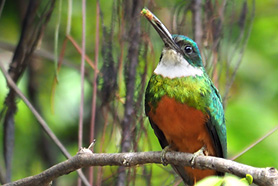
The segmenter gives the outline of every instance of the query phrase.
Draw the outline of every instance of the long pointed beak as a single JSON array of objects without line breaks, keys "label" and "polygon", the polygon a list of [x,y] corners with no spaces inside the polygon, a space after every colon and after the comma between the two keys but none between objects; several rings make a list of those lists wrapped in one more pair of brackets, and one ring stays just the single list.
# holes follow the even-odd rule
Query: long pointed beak
[{"label": "long pointed beak", "polygon": [[143,8],[141,12],[141,14],[145,16],[152,25],[157,32],[160,36],[164,43],[166,47],[170,48],[182,54],[184,54],[181,48],[176,44],[172,38],[171,34],[170,33],[167,29],[157,17],[150,11],[147,8]]}]

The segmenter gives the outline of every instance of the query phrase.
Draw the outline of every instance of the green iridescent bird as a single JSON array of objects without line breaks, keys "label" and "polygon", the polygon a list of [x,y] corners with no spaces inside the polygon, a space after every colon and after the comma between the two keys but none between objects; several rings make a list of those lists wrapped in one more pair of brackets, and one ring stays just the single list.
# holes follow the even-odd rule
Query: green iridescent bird
[{"label": "green iridescent bird", "polygon": [[[162,147],[176,151],[194,153],[201,150],[204,155],[216,156],[225,158],[227,154],[226,128],[223,108],[220,95],[205,71],[200,53],[196,43],[191,39],[182,35],[171,35],[159,20],[151,13],[142,11],[159,34],[165,44],[158,64],[148,84],[145,95],[145,110],[151,125]],[[197,181],[211,175],[222,175],[224,174],[213,170],[206,170],[192,169],[191,167],[173,166],[174,170],[181,176],[185,184],[192,185]]]}]

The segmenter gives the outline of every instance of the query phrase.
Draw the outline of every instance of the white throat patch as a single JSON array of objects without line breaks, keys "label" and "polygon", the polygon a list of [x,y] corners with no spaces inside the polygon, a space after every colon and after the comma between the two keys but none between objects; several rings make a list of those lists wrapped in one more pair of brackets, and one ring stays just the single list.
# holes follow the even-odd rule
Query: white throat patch
[{"label": "white throat patch", "polygon": [[170,78],[182,77],[193,76],[199,76],[203,75],[203,69],[202,71],[201,67],[194,67],[188,63],[188,61],[180,54],[175,51],[171,49],[163,49],[162,54],[163,52],[163,55],[161,60],[156,68],[154,72],[155,74]]}]

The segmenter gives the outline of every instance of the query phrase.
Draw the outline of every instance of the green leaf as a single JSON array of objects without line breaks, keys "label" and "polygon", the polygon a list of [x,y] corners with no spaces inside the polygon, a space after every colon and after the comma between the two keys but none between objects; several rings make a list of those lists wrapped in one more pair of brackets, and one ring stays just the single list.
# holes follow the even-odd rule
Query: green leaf
[{"label": "green leaf", "polygon": [[252,181],[252,179],[253,179],[251,175],[246,175],[246,177],[244,181],[241,179],[237,177],[232,175],[229,175],[224,177],[211,176],[204,179],[198,182],[195,186],[222,186],[224,182],[225,186],[249,186],[250,181],[249,183],[247,180],[248,179]]},{"label": "green leaf", "polygon": [[248,186],[249,184],[245,182],[242,182],[240,178],[239,178],[235,176],[232,175],[224,177],[224,180],[225,186]]},{"label": "green leaf", "polygon": [[215,176],[212,176],[208,177],[198,182],[195,186],[221,186],[223,182],[223,178]]},{"label": "green leaf", "polygon": [[249,185],[251,185],[253,183],[253,179],[252,175],[248,174],[246,174],[246,177],[241,179],[241,181],[247,183]]}]

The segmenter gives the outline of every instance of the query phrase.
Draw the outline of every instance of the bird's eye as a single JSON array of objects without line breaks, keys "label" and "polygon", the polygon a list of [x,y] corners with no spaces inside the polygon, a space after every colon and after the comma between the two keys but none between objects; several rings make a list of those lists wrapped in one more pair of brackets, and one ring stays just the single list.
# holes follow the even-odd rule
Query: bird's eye
[{"label": "bird's eye", "polygon": [[184,53],[190,54],[194,51],[193,50],[192,46],[185,46],[184,50],[186,52]]}]

